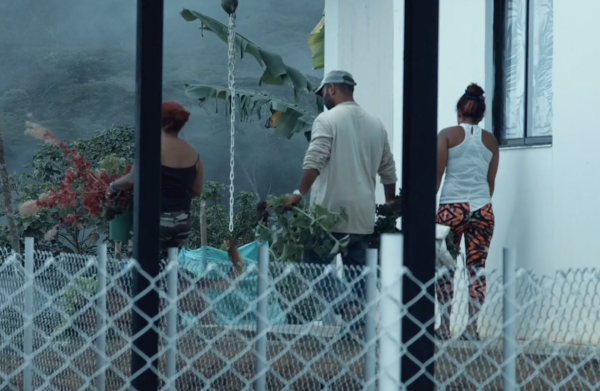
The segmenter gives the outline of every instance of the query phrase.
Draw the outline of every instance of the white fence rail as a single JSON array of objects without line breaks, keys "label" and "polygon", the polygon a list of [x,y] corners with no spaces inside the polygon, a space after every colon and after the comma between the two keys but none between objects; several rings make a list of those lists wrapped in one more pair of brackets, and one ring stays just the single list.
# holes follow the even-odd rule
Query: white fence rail
[{"label": "white fence rail", "polygon": [[[380,260],[376,250],[369,250],[365,268],[344,267],[341,279],[335,267],[269,262],[267,249],[262,247],[257,267],[248,266],[243,275],[237,276],[233,267],[213,264],[199,276],[179,266],[176,250],[170,251],[169,260],[151,287],[158,290],[161,310],[153,323],[161,341],[157,360],[161,390],[373,390],[404,389],[409,384],[401,384],[400,361],[406,350],[401,341],[401,317],[407,314],[401,295],[402,282],[413,277],[401,264],[402,238],[394,235],[384,238]],[[24,256],[0,250],[0,390],[130,390],[131,322],[132,304],[131,271],[138,266],[132,261],[124,262],[107,257],[106,246],[100,244],[97,257],[36,252],[32,240],[27,238]],[[510,282],[497,275],[487,276],[490,288],[480,321],[481,341],[436,341],[435,380],[438,389],[491,390],[514,389],[548,390],[553,389],[591,390],[600,388],[599,351],[594,334],[600,333],[596,323],[583,327],[578,322],[591,318],[600,306],[598,271],[566,271],[553,280],[514,270],[514,263],[507,263],[503,276]],[[430,292],[431,283],[423,287],[423,293]]]}]

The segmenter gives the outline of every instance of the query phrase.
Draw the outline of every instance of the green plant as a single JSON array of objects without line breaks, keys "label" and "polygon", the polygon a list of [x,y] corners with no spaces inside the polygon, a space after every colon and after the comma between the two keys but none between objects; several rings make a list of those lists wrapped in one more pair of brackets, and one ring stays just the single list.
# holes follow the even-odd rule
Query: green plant
[{"label": "green plant", "polygon": [[[276,98],[266,93],[260,93],[248,91],[240,89],[236,89],[236,98],[239,102],[240,121],[245,122],[267,118],[267,122],[266,127],[275,128],[277,133],[289,139],[295,134],[303,133],[309,141],[311,129],[315,116],[293,104]],[[230,94],[228,88],[224,87],[207,85],[190,84],[186,86],[185,94],[190,98],[197,99],[200,105],[204,105],[211,99],[221,100],[227,102],[228,106],[225,112],[229,113],[229,106]]]},{"label": "green plant", "polygon": [[268,216],[265,222],[261,222],[258,227],[258,236],[260,240],[269,243],[272,256],[277,260],[284,261],[301,261],[303,250],[310,247],[320,256],[326,256],[330,254],[345,253],[348,238],[338,240],[331,234],[337,223],[348,218],[344,212],[337,213],[331,212],[318,205],[310,206],[304,203],[299,204],[289,211],[285,207],[286,196],[272,197],[267,201],[267,210]]},{"label": "green plant", "polygon": [[[240,121],[260,120],[264,116],[269,118],[265,127],[276,129],[278,133],[288,138],[297,133],[304,133],[307,139],[310,140],[310,129],[315,116],[299,107],[299,97],[302,92],[314,92],[318,85],[297,69],[285,64],[282,58],[279,54],[268,51],[239,33],[236,33],[235,46],[242,59],[246,53],[254,58],[264,71],[257,84],[283,85],[287,84],[293,86],[294,103],[289,103],[265,93],[259,93],[241,90],[236,92],[234,99],[239,100],[240,114]],[[231,97],[227,87],[223,87],[201,84],[188,84],[186,88],[186,95],[204,104],[210,99],[226,101],[228,108]],[[228,26],[206,15],[192,10],[184,9],[180,14],[187,22],[200,21],[202,32],[207,31],[213,33],[227,44],[229,31]],[[316,97],[317,112],[322,112],[324,103],[320,97]]]},{"label": "green plant", "polygon": [[[235,46],[242,59],[245,53],[254,57],[259,64],[263,69],[263,73],[258,84],[264,83],[274,85],[282,85],[286,83],[292,84],[297,104],[299,92],[304,91],[311,92],[315,90],[317,85],[309,80],[301,71],[284,63],[281,55],[266,50],[244,36],[236,32]],[[184,9],[180,14],[187,22],[200,21],[201,25],[200,30],[214,33],[218,37],[227,44],[229,32],[228,26],[206,15],[192,10]]]},{"label": "green plant", "polygon": [[311,50],[313,62],[313,69],[323,69],[325,61],[325,15],[322,18],[312,31],[309,36],[308,43],[309,49]]},{"label": "green plant", "polygon": [[216,248],[226,249],[227,241],[231,239],[239,246],[255,241],[255,231],[258,221],[256,210],[257,199],[254,194],[243,190],[237,194],[234,201],[234,230],[232,234],[229,230],[229,209],[223,204],[225,194],[228,189],[226,185],[222,183],[209,181],[204,184],[202,198],[193,200],[191,211],[193,218],[192,230],[186,245],[191,248],[199,248],[201,244],[201,229],[200,214],[202,201],[206,202],[207,238],[207,245]]}]

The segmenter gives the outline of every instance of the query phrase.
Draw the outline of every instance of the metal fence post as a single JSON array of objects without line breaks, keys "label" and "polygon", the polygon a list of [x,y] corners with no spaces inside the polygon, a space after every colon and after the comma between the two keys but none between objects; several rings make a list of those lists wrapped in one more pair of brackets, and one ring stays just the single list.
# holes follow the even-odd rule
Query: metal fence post
[{"label": "metal fence post", "polygon": [[[438,131],[437,116],[426,113],[437,113],[438,90],[439,0],[399,1],[404,5],[404,54],[402,152],[402,229],[404,236],[404,266],[410,271],[412,278],[403,280],[403,301],[409,304],[403,321],[403,341],[407,346],[407,352],[402,361],[402,377],[409,391],[435,391],[434,359],[435,343],[431,336],[434,332],[435,304],[431,297],[435,297],[434,286],[428,283],[435,277],[436,261],[435,237],[436,183],[437,137]],[[423,30],[423,26],[428,26],[427,31]]]},{"label": "metal fence post", "polygon": [[378,249],[367,249],[367,268],[368,270],[366,278],[366,302],[368,307],[365,328],[365,341],[367,348],[364,366],[364,377],[365,391],[375,391],[376,381],[377,348],[376,329],[376,316],[378,304],[377,299],[377,288],[376,283],[377,279],[378,253]]},{"label": "metal fence post", "polygon": [[168,274],[167,287],[169,302],[169,308],[167,318],[168,356],[167,357],[167,390],[176,391],[177,357],[177,313],[178,305],[177,301],[178,285],[178,248],[169,248],[168,253]]},{"label": "metal fence post", "polygon": [[97,291],[96,314],[97,318],[96,363],[96,369],[97,375],[95,387],[97,391],[104,391],[106,388],[106,373],[105,369],[106,365],[106,323],[107,314],[106,310],[107,296],[107,285],[106,281],[107,275],[107,246],[105,242],[98,245],[97,260]]},{"label": "metal fence post", "polygon": [[514,249],[504,248],[503,251],[503,349],[503,361],[502,365],[503,385],[504,390],[517,390],[516,368],[517,358],[517,351],[516,347],[517,341],[516,319],[517,315],[516,306],[516,259]]},{"label": "metal fence post", "polygon": [[259,248],[258,267],[257,318],[257,322],[256,361],[256,391],[266,391],[266,377],[268,368],[267,345],[268,319],[268,293],[269,247],[267,243],[261,243]]},{"label": "metal fence post", "polygon": [[34,290],[34,238],[28,236],[25,240],[25,272],[24,295],[24,325],[23,348],[25,365],[23,375],[23,391],[33,391],[33,359],[32,355],[33,349],[33,312]]},{"label": "metal fence post", "polygon": [[145,1],[137,0],[136,75],[136,114],[134,180],[134,258],[142,269],[136,267],[133,271],[132,293],[134,300],[131,323],[132,337],[131,369],[130,373],[131,389],[141,391],[156,391],[158,387],[158,349],[159,337],[156,328],[157,317],[159,313],[159,298],[157,281],[160,271],[160,261],[159,226],[161,202],[161,140],[163,49],[164,0]]},{"label": "metal fence post", "polygon": [[403,272],[402,274],[403,262],[397,262],[403,258],[403,234],[382,234],[381,239],[381,286],[380,313],[381,318],[380,323],[379,366],[380,370],[379,383],[379,390],[384,391],[401,389],[401,371],[400,364],[403,351],[401,335]]}]

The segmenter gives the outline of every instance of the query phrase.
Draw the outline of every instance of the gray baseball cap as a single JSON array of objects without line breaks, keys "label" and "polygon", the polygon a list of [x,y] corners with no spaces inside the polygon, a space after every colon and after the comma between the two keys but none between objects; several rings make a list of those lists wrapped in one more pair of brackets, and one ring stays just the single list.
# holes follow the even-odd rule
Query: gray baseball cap
[{"label": "gray baseball cap", "polygon": [[315,93],[318,95],[322,95],[322,91],[323,87],[327,84],[344,84],[352,86],[356,86],[358,84],[354,80],[353,76],[349,72],[341,70],[333,70],[328,73],[323,79],[319,87]]}]

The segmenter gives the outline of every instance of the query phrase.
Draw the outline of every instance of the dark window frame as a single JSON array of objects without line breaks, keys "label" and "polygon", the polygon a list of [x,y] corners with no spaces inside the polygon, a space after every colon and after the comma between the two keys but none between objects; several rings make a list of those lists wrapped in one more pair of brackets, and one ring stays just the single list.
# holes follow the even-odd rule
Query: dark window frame
[{"label": "dark window frame", "polygon": [[492,107],[492,128],[501,148],[506,147],[552,146],[552,136],[529,136],[528,134],[533,127],[532,118],[533,105],[531,91],[533,91],[533,77],[532,73],[533,63],[532,49],[529,44],[533,41],[534,32],[531,27],[533,19],[532,9],[534,0],[517,0],[526,2],[526,25],[527,37],[525,47],[525,53],[526,61],[525,66],[526,84],[524,88],[525,101],[524,128],[524,135],[520,138],[505,138],[506,120],[506,54],[508,23],[508,10],[509,0],[493,0],[493,45],[494,89]]}]

